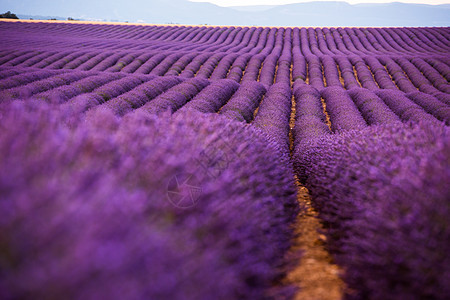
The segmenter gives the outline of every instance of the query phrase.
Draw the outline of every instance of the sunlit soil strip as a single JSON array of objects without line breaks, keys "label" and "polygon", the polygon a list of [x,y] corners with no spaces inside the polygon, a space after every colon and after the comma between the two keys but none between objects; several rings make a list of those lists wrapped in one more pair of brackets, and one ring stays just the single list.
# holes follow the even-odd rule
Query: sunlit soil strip
[{"label": "sunlit soil strip", "polygon": [[272,83],[275,84],[277,81],[276,82],[278,74],[279,61],[275,67],[275,69],[273,81]]},{"label": "sunlit soil strip", "polygon": [[[295,100],[294,95],[292,95],[291,98],[291,112],[289,124],[290,129],[289,132],[289,137],[290,149],[291,157],[294,150],[294,144],[293,131],[295,124],[296,103]],[[291,78],[291,86],[293,85],[292,82],[292,75]]]},{"label": "sunlit soil strip", "polygon": [[253,118],[252,121],[254,120],[258,113],[259,109],[259,108],[261,104],[264,100],[265,96],[265,94],[264,94],[261,99],[261,101],[260,101],[258,106],[256,108],[253,114]]},{"label": "sunlit soil strip", "polygon": [[[412,83],[413,83],[413,82],[406,72],[402,69],[404,76],[405,74],[406,79]],[[414,84],[413,84],[416,88],[419,92],[420,91],[419,87],[418,87]]]},{"label": "sunlit soil strip", "polygon": [[354,65],[353,66],[353,70],[354,76],[360,87],[363,87],[358,77],[357,72],[357,71]]},{"label": "sunlit soil strip", "polygon": [[264,61],[263,61],[260,66],[257,77],[256,81],[260,82],[261,71],[262,71],[264,65]]},{"label": "sunlit soil strip", "polygon": [[305,83],[308,84],[310,83],[310,67],[308,63],[306,63],[306,74]]},{"label": "sunlit soil strip", "polygon": [[372,70],[370,66],[366,64],[367,67],[371,75],[373,80],[379,89],[382,89],[379,84],[375,77],[375,73]]},{"label": "sunlit soil strip", "polygon": [[285,279],[286,283],[295,285],[299,288],[299,292],[295,295],[294,299],[303,300],[335,300],[342,299],[345,287],[344,283],[339,276],[342,272],[337,265],[333,264],[332,258],[325,248],[325,243],[326,239],[325,235],[319,233],[319,230],[323,229],[316,212],[311,205],[311,200],[307,189],[297,182],[298,188],[298,202],[304,209],[297,218],[295,229],[296,237],[290,252],[295,253],[301,250],[301,258],[299,264],[292,270],[287,275]]},{"label": "sunlit soil strip", "polygon": [[345,87],[345,81],[342,75],[342,74],[339,64],[336,63],[336,65],[338,72],[339,76],[339,80],[342,86]]},{"label": "sunlit soil strip", "polygon": [[397,88],[397,89],[401,90],[397,83],[394,79],[393,77],[386,66],[387,65],[383,65],[384,68],[386,72],[389,76],[391,80],[395,85]]},{"label": "sunlit soil strip", "polygon": [[322,82],[323,80],[324,87],[328,87],[328,85],[324,70],[324,66],[322,62],[321,62],[322,78]]},{"label": "sunlit soil strip", "polygon": [[332,131],[331,126],[330,116],[329,115],[326,108],[326,104],[324,99],[325,98],[321,97],[321,101],[323,109],[323,111],[325,115],[326,119],[326,123],[330,130],[331,131]]}]

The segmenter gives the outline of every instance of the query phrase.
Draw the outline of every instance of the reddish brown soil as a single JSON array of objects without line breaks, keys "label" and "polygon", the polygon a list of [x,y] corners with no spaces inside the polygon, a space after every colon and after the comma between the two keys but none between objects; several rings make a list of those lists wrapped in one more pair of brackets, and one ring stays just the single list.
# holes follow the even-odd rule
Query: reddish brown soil
[{"label": "reddish brown soil", "polygon": [[298,185],[298,203],[306,209],[298,217],[295,226],[296,237],[290,252],[294,253],[300,250],[302,255],[298,264],[292,271],[288,273],[285,279],[285,284],[293,284],[299,287],[299,291],[294,298],[300,300],[336,300],[341,299],[345,288],[344,282],[339,278],[342,273],[338,266],[334,264],[332,258],[325,248],[326,237],[318,232],[322,227],[316,212],[311,206],[311,199],[306,188]]}]

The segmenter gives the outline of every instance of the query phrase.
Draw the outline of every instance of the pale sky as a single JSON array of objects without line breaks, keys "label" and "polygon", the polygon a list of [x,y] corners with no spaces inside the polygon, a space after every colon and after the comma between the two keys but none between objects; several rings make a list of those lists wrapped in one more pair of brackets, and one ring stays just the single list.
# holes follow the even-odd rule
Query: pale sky
[{"label": "pale sky", "polygon": [[[276,1],[272,0],[189,0],[192,2],[210,2],[220,6],[236,6],[259,5],[276,5],[296,3],[304,2],[321,1],[331,1],[329,0],[280,0]],[[414,3],[435,5],[438,4],[450,4],[450,0],[365,0],[335,0],[338,1],[344,1],[351,4],[370,3],[384,3],[393,2]]]}]

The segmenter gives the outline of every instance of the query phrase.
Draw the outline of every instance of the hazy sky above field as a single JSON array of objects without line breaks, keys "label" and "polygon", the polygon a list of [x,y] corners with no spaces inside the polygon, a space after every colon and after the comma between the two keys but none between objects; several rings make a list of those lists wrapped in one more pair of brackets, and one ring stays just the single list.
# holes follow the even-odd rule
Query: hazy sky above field
[{"label": "hazy sky above field", "polygon": [[[295,3],[317,1],[331,1],[329,0],[279,0],[275,2],[275,4],[273,0],[189,0],[192,2],[208,2],[213,3],[217,5],[224,6],[236,6],[259,5],[278,5]],[[341,0],[350,4],[371,3],[383,3],[396,2],[409,3],[428,4],[432,5],[443,4],[450,4],[450,0],[389,0]]]}]

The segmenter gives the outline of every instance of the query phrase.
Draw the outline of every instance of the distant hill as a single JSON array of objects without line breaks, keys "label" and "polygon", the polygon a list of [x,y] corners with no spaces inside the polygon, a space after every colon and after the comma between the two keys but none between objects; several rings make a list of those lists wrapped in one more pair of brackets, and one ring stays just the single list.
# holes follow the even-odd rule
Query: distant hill
[{"label": "distant hill", "polygon": [[394,26],[398,27],[407,26],[415,27],[426,26],[450,26],[450,5],[427,5],[398,3],[398,2],[383,4],[363,4],[351,5],[345,2],[311,2],[309,3],[304,3],[284,5],[267,10],[259,14],[265,18],[259,20],[270,26],[275,26],[275,24],[283,22],[283,26]]},{"label": "distant hill", "polygon": [[258,12],[268,10],[276,7],[279,5],[256,5],[252,6],[232,6],[228,8],[231,8],[238,11],[251,12]]},{"label": "distant hill", "polygon": [[380,4],[365,4],[351,5],[345,2],[314,2],[283,5],[236,7],[226,8],[207,3],[190,2],[186,0],[136,0],[132,1],[126,0],[77,0],[0,0],[0,13],[8,10],[18,15],[37,16],[57,16],[62,19],[70,17],[77,19],[92,20],[141,22],[166,24],[167,23],[192,24],[268,26],[410,26],[414,27],[425,26],[450,26],[450,5],[427,5],[398,3]]}]

